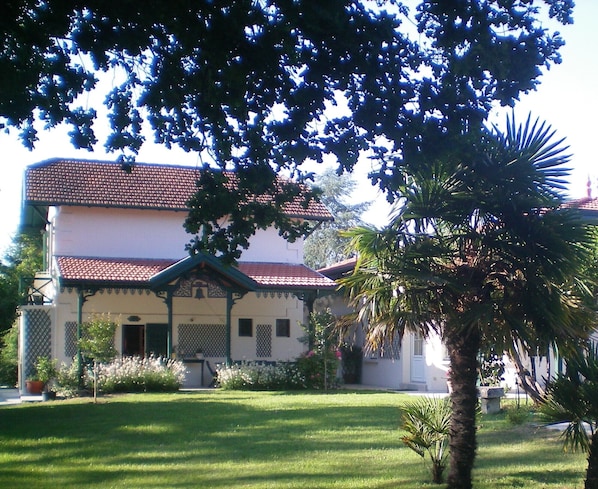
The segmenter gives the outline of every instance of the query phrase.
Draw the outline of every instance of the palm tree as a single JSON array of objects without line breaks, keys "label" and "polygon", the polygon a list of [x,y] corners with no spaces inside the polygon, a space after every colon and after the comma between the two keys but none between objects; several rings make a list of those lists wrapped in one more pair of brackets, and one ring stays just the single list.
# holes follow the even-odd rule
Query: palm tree
[{"label": "palm tree", "polygon": [[401,426],[407,433],[402,439],[403,443],[423,458],[428,454],[431,464],[432,479],[434,483],[439,484],[443,483],[443,474],[447,464],[448,452],[448,445],[451,411],[451,407],[448,399],[443,399],[420,397],[421,398],[403,406],[401,418]]},{"label": "palm tree", "polygon": [[585,489],[598,489],[598,344],[590,344],[587,349],[582,351],[577,355],[568,359],[566,373],[560,374],[547,385],[546,396],[541,405],[541,411],[548,420],[558,422],[567,421],[568,425],[563,434],[564,438],[564,449],[579,450],[588,453],[588,464],[586,472]]},{"label": "palm tree", "polygon": [[591,326],[591,315],[581,298],[587,291],[578,273],[586,253],[587,232],[572,210],[561,208],[563,183],[568,171],[561,166],[569,160],[561,141],[552,142],[554,132],[547,125],[529,121],[520,127],[510,118],[504,135],[495,126],[469,147],[471,155],[449,154],[443,159],[420,165],[405,175],[400,191],[400,204],[388,227],[383,229],[357,228],[350,232],[352,242],[359,255],[354,274],[343,280],[343,285],[367,325],[367,338],[373,346],[411,330],[426,336],[433,331],[440,334],[448,350],[450,362],[450,380],[453,387],[448,488],[469,489],[476,448],[477,356],[482,344],[515,354],[519,351],[545,351],[551,345],[558,345],[561,355],[588,336]]}]

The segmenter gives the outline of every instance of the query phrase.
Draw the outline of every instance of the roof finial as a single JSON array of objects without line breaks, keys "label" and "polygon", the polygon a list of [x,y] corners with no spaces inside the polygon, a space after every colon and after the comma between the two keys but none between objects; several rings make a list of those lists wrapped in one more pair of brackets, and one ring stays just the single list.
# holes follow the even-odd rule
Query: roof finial
[{"label": "roof finial", "polygon": [[586,185],[587,189],[587,196],[588,200],[591,200],[592,198],[592,191],[591,186],[592,184],[591,179],[589,173]]}]

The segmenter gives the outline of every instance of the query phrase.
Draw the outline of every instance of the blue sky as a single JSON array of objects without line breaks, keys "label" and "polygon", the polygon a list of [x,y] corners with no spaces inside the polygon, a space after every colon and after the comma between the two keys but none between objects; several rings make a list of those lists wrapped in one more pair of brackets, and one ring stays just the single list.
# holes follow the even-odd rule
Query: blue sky
[{"label": "blue sky", "polygon": [[[541,79],[541,85],[536,92],[523,96],[516,108],[517,118],[522,121],[529,113],[551,124],[559,137],[565,137],[573,156],[571,162],[572,171],[569,183],[569,194],[571,198],[583,197],[586,193],[586,183],[589,176],[593,182],[593,196],[598,196],[597,125],[594,118],[598,115],[598,95],[595,87],[598,79],[598,38],[595,21],[598,17],[598,3],[594,0],[577,0],[573,25],[559,27],[567,44],[561,51],[563,62],[547,71]],[[16,133],[0,134],[1,173],[0,184],[0,207],[2,211],[0,222],[0,255],[4,254],[18,225],[23,171],[27,165],[55,157],[67,157],[107,159],[115,158],[105,154],[100,143],[94,153],[71,148],[64,129],[59,128],[40,134],[40,140],[33,151],[29,151],[20,145]],[[366,168],[362,165],[355,177],[361,183],[356,201],[375,200],[375,204],[365,218],[370,223],[380,226],[387,222],[388,208],[382,196],[368,184],[365,176]],[[152,163],[197,164],[198,160],[195,155],[147,144],[142,149],[137,160]],[[504,121],[504,116],[497,111],[493,118],[500,126]]]}]

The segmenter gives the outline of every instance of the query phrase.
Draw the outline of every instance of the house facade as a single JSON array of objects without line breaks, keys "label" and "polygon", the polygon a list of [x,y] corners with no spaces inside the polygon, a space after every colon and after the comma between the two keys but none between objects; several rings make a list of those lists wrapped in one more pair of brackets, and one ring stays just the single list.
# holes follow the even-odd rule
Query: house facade
[{"label": "house facade", "polygon": [[[426,338],[407,332],[401,341],[390,342],[376,350],[366,345],[364,330],[361,324],[355,324],[346,339],[349,342],[363,348],[361,384],[387,389],[439,392],[448,392],[447,375],[449,367],[449,361],[446,349],[437,335]],[[329,309],[337,316],[349,315],[354,311],[348,304],[347,298],[341,293],[329,294],[318,299],[315,306],[319,309]],[[319,272],[333,280],[337,280],[347,274],[352,273],[356,262],[355,257],[319,270]]]},{"label": "house facade", "polygon": [[[67,364],[76,356],[80,326],[94,313],[110,313],[118,322],[115,345],[120,355],[152,355],[182,358],[187,368],[187,387],[210,384],[211,376],[205,364],[236,360],[289,360],[301,354],[306,348],[298,339],[305,333],[300,325],[307,323],[307,314],[316,298],[336,287],[333,280],[303,265],[303,241],[288,242],[273,228],[256,232],[237,266],[225,266],[216,257],[200,253],[191,255],[184,248],[191,238],[182,227],[188,211],[186,203],[196,189],[199,169],[170,165],[136,164],[128,174],[115,162],[52,159],[29,167],[25,171],[21,230],[44,232],[46,265],[33,281],[26,304],[21,307],[19,380],[22,387],[39,356],[49,356]],[[325,207],[315,201],[306,206],[294,201],[286,206],[285,213],[294,219],[318,222],[333,219]]]}]

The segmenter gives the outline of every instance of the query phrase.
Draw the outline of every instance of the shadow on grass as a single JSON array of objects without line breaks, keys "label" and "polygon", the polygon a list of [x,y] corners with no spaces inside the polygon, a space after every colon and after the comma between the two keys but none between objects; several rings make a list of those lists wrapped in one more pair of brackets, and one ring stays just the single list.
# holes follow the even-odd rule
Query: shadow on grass
[{"label": "shadow on grass", "polygon": [[[207,393],[137,396],[111,397],[95,405],[90,402],[72,401],[23,406],[3,410],[0,420],[0,447],[7,456],[0,456],[0,487],[39,487],[43,477],[51,476],[53,486],[86,486],[120,487],[116,483],[129,481],[121,487],[146,486],[154,487],[231,487],[243,480],[254,480],[257,488],[278,480],[283,485],[295,480],[303,481],[303,487],[316,487],[325,480],[334,481],[340,476],[363,477],[370,470],[352,473],[355,453],[374,449],[378,453],[402,448],[397,432],[397,408],[389,406],[353,405],[317,393],[306,397],[259,393],[226,393],[222,395]],[[258,404],[247,401],[257,398]]]},{"label": "shadow on grass", "polygon": [[[429,483],[429,475],[420,458],[403,446],[398,429],[399,407],[408,397],[392,393],[339,391],[332,393],[268,393],[202,391],[171,394],[116,396],[104,399],[96,406],[89,399],[9,407],[0,410],[0,486],[15,489],[29,487],[128,487],[176,488],[180,487],[313,488],[339,487],[371,489],[437,487]],[[484,420],[478,439],[480,448],[475,470],[476,488],[507,487],[579,487],[584,460],[563,467],[558,435],[546,433],[544,441],[524,427],[506,427],[500,418]],[[558,480],[559,485],[546,485]]]}]

